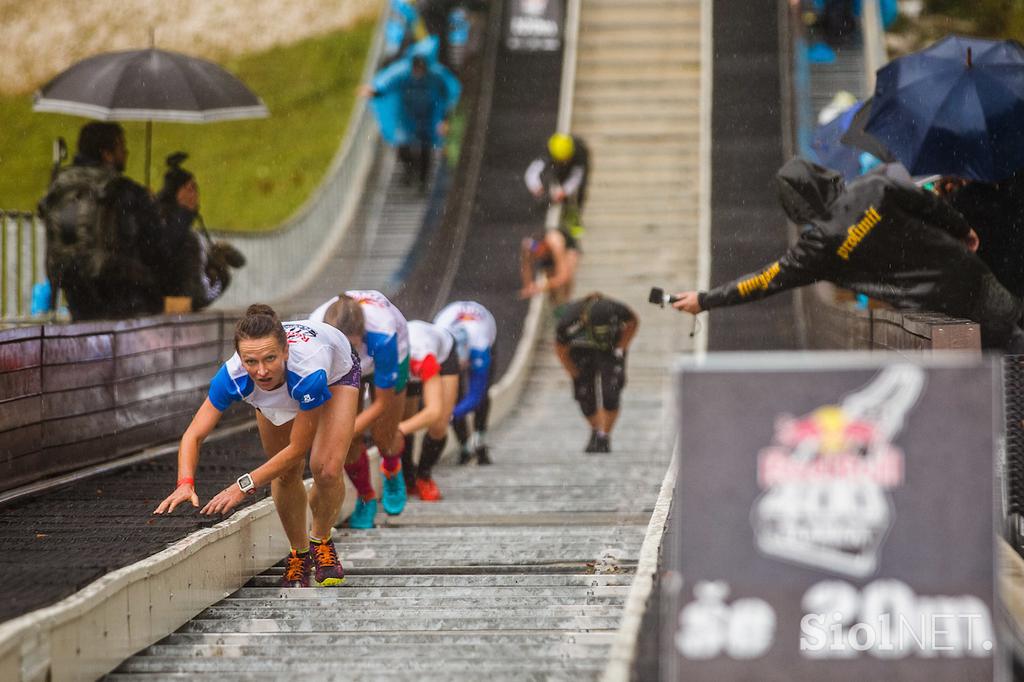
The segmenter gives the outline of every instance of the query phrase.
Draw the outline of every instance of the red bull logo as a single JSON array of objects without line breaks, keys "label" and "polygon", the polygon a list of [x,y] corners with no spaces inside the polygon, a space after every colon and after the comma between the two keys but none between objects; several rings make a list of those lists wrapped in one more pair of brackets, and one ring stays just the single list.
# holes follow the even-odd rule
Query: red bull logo
[{"label": "red bull logo", "polygon": [[751,520],[759,549],[770,556],[857,577],[869,576],[877,567],[878,555],[892,522],[893,506],[888,492],[904,484],[905,454],[891,442],[922,391],[925,373],[912,364],[887,368],[864,387],[845,396],[839,403],[822,406],[801,417],[781,416],[776,420],[774,444],[761,450],[757,459],[757,485],[764,491],[752,509]]},{"label": "red bull logo", "polygon": [[874,422],[848,414],[840,405],[830,405],[819,408],[803,418],[782,417],[777,421],[775,437],[777,444],[760,451],[758,458],[758,481],[761,489],[789,481],[844,478],[866,478],[887,489],[902,485],[904,472],[903,453],[882,437],[881,431]]}]

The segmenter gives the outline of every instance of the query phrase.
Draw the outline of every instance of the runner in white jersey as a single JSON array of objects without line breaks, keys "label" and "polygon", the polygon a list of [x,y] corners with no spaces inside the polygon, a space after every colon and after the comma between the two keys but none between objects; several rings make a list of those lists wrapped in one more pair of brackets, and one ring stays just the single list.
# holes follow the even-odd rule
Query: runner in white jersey
[{"label": "runner in white jersey", "polygon": [[[493,315],[482,305],[473,301],[456,301],[443,308],[434,318],[434,324],[444,327],[457,336],[464,333],[468,341],[465,351],[460,351],[460,361],[465,366],[460,382],[460,393],[462,397],[453,410],[453,425],[461,447],[459,464],[467,464],[474,455],[479,465],[491,464],[485,440],[490,404],[488,390],[493,379],[496,335],[496,325]],[[466,416],[473,413],[473,434],[469,433]]]},{"label": "runner in white jersey", "polygon": [[[175,490],[156,508],[155,513],[169,513],[186,500],[199,507],[194,478],[199,459],[200,447],[231,403],[242,401],[255,406],[259,433],[268,460],[213,497],[200,512],[204,514],[227,514],[259,486],[270,484],[276,508],[292,548],[281,585],[308,587],[311,570],[318,585],[331,586],[342,584],[345,576],[330,534],[344,501],[343,466],[353,432],[360,388],[360,362],[345,336],[329,325],[306,320],[282,323],[268,305],[251,305],[235,329],[235,354],[224,363],[211,382],[208,394],[180,441],[178,460],[178,483]],[[302,481],[307,450],[314,482],[308,496]],[[312,514],[312,524],[307,536],[307,502]]]},{"label": "runner in white jersey", "polygon": [[[424,501],[432,502],[442,498],[432,475],[432,470],[445,448],[449,422],[457,399],[460,367],[454,336],[444,328],[428,322],[415,320],[409,322],[410,346],[410,379],[407,391],[405,417],[398,427],[399,435],[404,438],[403,468],[408,489],[415,492]],[[421,448],[418,464],[414,464],[412,456],[412,440],[415,432],[426,429]]]},{"label": "runner in white jersey", "polygon": [[[350,290],[327,301],[311,313],[311,319],[323,321],[334,326],[346,335],[362,357],[364,382],[370,383],[373,400],[356,418],[356,433],[361,434],[370,428],[372,438],[382,457],[382,505],[388,514],[395,515],[402,513],[408,494],[401,473],[402,451],[392,449],[393,444],[405,442],[395,438],[398,423],[404,411],[405,391],[409,373],[409,338],[406,320],[399,310],[380,292],[371,290]],[[345,467],[359,494],[355,509],[348,520],[351,528],[373,528],[376,511],[376,495],[370,478],[369,463],[362,437],[353,440]]]}]

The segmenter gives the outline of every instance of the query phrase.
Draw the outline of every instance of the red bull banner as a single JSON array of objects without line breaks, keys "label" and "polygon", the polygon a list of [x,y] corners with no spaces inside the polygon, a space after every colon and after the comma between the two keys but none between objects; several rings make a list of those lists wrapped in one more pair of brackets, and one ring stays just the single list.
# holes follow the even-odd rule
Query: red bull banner
[{"label": "red bull banner", "polygon": [[661,674],[663,680],[923,680],[990,680],[1002,676],[997,610],[994,600],[994,467],[997,379],[989,360],[958,358],[912,362],[904,358],[821,354],[725,356],[683,369],[679,394],[681,421],[678,476],[666,554],[669,566],[663,586],[665,601]]}]

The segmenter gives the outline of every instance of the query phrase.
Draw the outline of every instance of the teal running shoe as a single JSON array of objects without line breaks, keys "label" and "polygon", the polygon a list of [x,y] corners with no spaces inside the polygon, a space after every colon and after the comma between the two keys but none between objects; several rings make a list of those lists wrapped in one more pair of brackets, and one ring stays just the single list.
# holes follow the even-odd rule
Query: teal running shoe
[{"label": "teal running shoe", "polygon": [[392,516],[401,514],[407,502],[407,491],[403,474],[400,465],[394,472],[388,472],[382,465],[381,470],[383,480],[382,485],[383,488],[381,502],[385,512]]},{"label": "teal running shoe", "polygon": [[349,518],[349,527],[355,529],[370,529],[374,528],[374,521],[377,510],[377,503],[376,499],[365,500],[361,498],[357,498],[355,509]]}]

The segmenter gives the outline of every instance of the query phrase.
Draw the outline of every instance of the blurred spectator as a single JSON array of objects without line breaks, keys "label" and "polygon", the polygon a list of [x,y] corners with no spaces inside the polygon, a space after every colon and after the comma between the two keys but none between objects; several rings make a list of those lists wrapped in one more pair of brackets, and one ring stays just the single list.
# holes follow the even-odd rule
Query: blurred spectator
[{"label": "blurred spectator", "polygon": [[848,43],[856,33],[858,26],[858,22],[854,12],[854,0],[825,0],[814,4],[818,5],[818,22],[816,26],[820,29],[824,39],[831,47],[839,47]]},{"label": "blurred spectator", "polygon": [[55,296],[58,287],[65,292],[69,311],[73,320],[120,318],[159,313],[163,310],[163,294],[145,256],[160,239],[161,221],[154,202],[147,190],[123,175],[128,153],[123,129],[119,124],[94,122],[84,125],[78,137],[77,153],[71,165],[57,171],[45,197],[39,203],[39,213],[46,225],[46,265]]},{"label": "blurred spectator", "polygon": [[998,183],[968,182],[945,184],[951,202],[978,234],[980,242],[977,254],[985,262],[1002,285],[1018,298],[1024,298],[1024,173],[1018,173]]},{"label": "blurred spectator", "polygon": [[230,282],[230,267],[241,267],[245,262],[244,257],[227,242],[213,242],[204,227],[199,233],[192,228],[197,219],[202,225],[199,210],[199,189],[194,175],[180,165],[188,158],[184,152],[177,152],[167,157],[167,170],[164,177],[164,185],[156,197],[159,210],[164,223],[153,269],[159,278],[161,290],[165,296],[182,296],[190,298],[192,310],[202,310],[222,294]]},{"label": "blurred spectator", "polygon": [[439,42],[438,58],[441,63],[447,67],[452,68],[452,57],[450,47],[449,22],[452,11],[459,7],[473,11],[486,9],[487,3],[483,0],[417,0],[417,8],[427,33],[437,37]]},{"label": "blurred spectator", "polygon": [[[398,121],[389,141],[397,146],[399,159],[402,164],[406,184],[411,183],[418,166],[420,187],[425,190],[434,148],[440,146],[447,132],[447,118],[454,109],[461,93],[459,81],[449,69],[417,53],[412,59],[398,61],[380,72],[374,79],[373,85],[362,89],[363,94],[379,99],[397,94]],[[389,138],[382,119],[382,135]],[[380,110],[377,115],[383,119],[386,115]]]},{"label": "blurred spectator", "polygon": [[802,159],[792,159],[777,174],[780,203],[794,223],[805,226],[797,242],[777,260],[761,270],[705,292],[681,292],[674,307],[690,313],[757,300],[782,291],[824,280],[903,309],[935,311],[980,322],[983,347],[1004,349],[1012,353],[1024,353],[1024,332],[1018,325],[1024,305],[1001,284],[975,252],[979,238],[966,221],[945,200],[913,184],[905,169],[897,164],[887,164],[845,186],[840,174]]},{"label": "blurred spectator", "polygon": [[381,65],[386,66],[400,58],[409,47],[427,35],[423,22],[420,17],[414,0],[391,0],[389,16],[385,28],[385,42],[383,50]]}]

